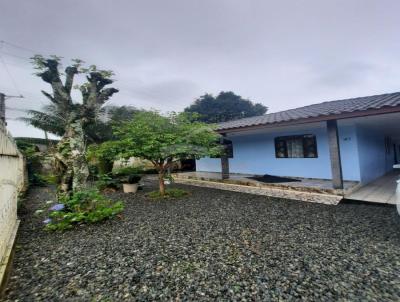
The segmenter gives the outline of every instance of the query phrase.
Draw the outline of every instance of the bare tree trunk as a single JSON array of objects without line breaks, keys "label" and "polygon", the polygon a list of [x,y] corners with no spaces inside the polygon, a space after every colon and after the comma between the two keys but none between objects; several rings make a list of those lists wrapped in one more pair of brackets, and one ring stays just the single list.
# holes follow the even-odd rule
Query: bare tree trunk
[{"label": "bare tree trunk", "polygon": [[79,191],[87,187],[87,180],[89,175],[89,171],[88,164],[86,158],[86,147],[84,134],[82,124],[82,123],[79,119],[71,123],[70,127],[71,131],[70,132],[71,136],[70,136],[71,160],[73,172],[72,185],[72,191]]},{"label": "bare tree trunk", "polygon": [[81,120],[78,119],[70,123],[67,131],[57,146],[57,153],[54,155],[59,163],[59,171],[61,175],[60,188],[62,193],[67,193],[71,191],[78,191],[86,188],[87,184],[87,179],[89,175],[89,171],[88,164],[86,160],[86,148]]},{"label": "bare tree trunk", "polygon": [[159,187],[160,193],[163,197],[165,195],[165,191],[164,174],[164,170],[160,170],[159,173]]}]

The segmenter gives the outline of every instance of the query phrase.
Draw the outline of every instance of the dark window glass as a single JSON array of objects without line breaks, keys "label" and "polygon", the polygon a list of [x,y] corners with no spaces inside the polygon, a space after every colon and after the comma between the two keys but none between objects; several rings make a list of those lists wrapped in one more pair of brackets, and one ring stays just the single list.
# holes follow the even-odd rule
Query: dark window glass
[{"label": "dark window glass", "polygon": [[276,158],[318,158],[316,138],[315,135],[298,135],[294,136],[275,137],[275,146]]}]

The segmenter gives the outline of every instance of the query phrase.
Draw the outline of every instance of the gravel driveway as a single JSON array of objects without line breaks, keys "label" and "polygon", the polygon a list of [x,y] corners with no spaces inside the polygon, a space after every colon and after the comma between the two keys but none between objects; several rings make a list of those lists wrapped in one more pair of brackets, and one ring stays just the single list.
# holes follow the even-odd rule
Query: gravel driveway
[{"label": "gravel driveway", "polygon": [[20,228],[13,271],[5,299],[9,301],[79,301],[216,300],[345,300],[400,301],[400,219],[394,207],[346,203],[335,206],[283,200],[254,195],[179,185],[191,191],[191,196],[178,200],[149,201],[142,191],[135,195],[111,194],[112,198],[124,200],[127,204],[122,217],[102,224],[81,227],[64,233],[50,233],[41,230],[41,219],[32,213],[48,198],[44,189],[33,189],[20,214],[22,221]]}]

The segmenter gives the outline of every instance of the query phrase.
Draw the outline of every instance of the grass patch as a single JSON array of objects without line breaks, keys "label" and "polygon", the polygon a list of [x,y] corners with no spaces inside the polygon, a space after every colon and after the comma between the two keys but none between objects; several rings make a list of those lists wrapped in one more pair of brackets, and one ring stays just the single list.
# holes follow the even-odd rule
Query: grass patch
[{"label": "grass patch", "polygon": [[180,198],[189,195],[189,192],[188,192],[184,190],[175,188],[170,188],[172,189],[167,189],[166,188],[165,195],[161,195],[159,191],[155,191],[149,192],[146,196],[152,199],[159,199],[176,198]]}]

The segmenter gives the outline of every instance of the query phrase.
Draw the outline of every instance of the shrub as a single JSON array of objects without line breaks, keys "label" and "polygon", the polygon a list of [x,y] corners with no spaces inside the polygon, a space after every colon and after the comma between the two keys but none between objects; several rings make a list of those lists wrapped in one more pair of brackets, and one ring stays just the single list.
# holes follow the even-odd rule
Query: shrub
[{"label": "shrub", "polygon": [[53,174],[47,174],[43,175],[40,175],[41,179],[47,184],[57,184],[58,182],[58,176]]},{"label": "shrub", "polygon": [[122,167],[120,168],[114,169],[112,173],[115,177],[123,177],[131,175],[136,175],[141,174],[144,172],[142,168],[136,167]]},{"label": "shrub", "polygon": [[114,178],[108,174],[103,174],[98,177],[98,181],[96,182],[96,186],[100,191],[104,190],[108,188],[117,189],[119,189],[120,185],[120,180],[116,178]]},{"label": "shrub", "polygon": [[161,194],[160,191],[153,191],[147,194],[146,196],[152,199],[156,199],[173,198],[179,198],[185,196],[187,196],[189,193],[187,191],[180,189],[174,188],[170,188],[172,189],[166,189],[164,195]]},{"label": "shrub", "polygon": [[129,184],[136,184],[140,182],[138,181],[140,181],[142,177],[139,175],[130,175],[121,179],[122,183]]},{"label": "shrub", "polygon": [[49,217],[44,221],[47,230],[63,230],[72,228],[75,224],[86,223],[95,223],[112,217],[121,212],[124,208],[122,202],[115,202],[106,198],[97,191],[95,190],[87,190],[73,193],[71,196],[60,197],[59,204],[54,205],[49,209],[50,211]]}]

